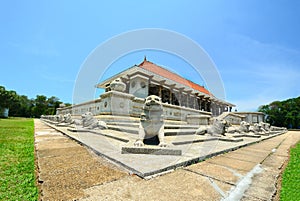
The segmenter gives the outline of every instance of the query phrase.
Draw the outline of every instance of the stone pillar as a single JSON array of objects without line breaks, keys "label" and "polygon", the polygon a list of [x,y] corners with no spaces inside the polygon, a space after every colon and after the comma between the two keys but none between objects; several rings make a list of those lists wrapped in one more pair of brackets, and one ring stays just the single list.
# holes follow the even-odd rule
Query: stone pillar
[{"label": "stone pillar", "polygon": [[178,91],[178,96],[179,106],[182,106],[182,102],[181,99],[182,95],[182,91]]},{"label": "stone pillar", "polygon": [[196,99],[198,106],[196,109],[199,110],[201,110],[201,100],[198,96]]},{"label": "stone pillar", "polygon": [[210,103],[207,99],[206,110],[206,111],[211,112],[212,112],[211,109],[211,101]]},{"label": "stone pillar", "polygon": [[215,111],[216,107],[214,102],[211,102],[210,108],[212,109],[210,109],[214,117],[216,114],[216,109]]},{"label": "stone pillar", "polygon": [[186,99],[186,107],[189,107],[189,94],[187,94]]},{"label": "stone pillar", "polygon": [[216,114],[217,116],[220,115],[220,107],[219,103],[216,103]]},{"label": "stone pillar", "polygon": [[158,85],[158,93],[160,98],[162,98],[162,86]]},{"label": "stone pillar", "polygon": [[225,108],[225,107],[222,103],[221,105],[221,114],[224,112]]}]

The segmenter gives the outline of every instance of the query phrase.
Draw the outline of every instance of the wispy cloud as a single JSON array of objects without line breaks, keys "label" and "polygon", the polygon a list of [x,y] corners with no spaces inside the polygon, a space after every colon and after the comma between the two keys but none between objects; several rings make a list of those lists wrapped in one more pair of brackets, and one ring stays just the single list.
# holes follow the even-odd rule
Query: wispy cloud
[{"label": "wispy cloud", "polygon": [[239,43],[237,49],[241,50],[245,50],[240,53],[236,53],[237,55],[234,66],[228,69],[227,73],[222,73],[226,76],[229,76],[228,70],[231,74],[235,72],[231,85],[235,88],[234,92],[227,88],[227,93],[230,93],[231,101],[235,103],[239,111],[248,111],[246,110],[255,111],[260,105],[269,103],[276,100],[280,100],[293,97],[296,97],[300,95],[300,89],[299,85],[300,77],[300,51],[287,47],[281,46],[277,44],[272,44],[264,43],[246,36],[240,35],[235,35],[236,39]]}]

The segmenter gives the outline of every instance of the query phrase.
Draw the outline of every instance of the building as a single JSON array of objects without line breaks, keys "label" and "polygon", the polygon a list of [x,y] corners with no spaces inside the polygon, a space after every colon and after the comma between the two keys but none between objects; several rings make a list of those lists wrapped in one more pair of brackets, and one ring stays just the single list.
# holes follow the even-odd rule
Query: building
[{"label": "building", "polygon": [[234,114],[240,115],[244,116],[244,121],[245,121],[251,124],[257,123],[264,122],[265,115],[263,114],[265,113],[259,112],[234,112]]},{"label": "building", "polygon": [[[165,115],[166,119],[179,120],[187,120],[187,118],[197,118],[202,115],[217,116],[225,112],[230,112],[235,105],[227,102],[216,97],[204,87],[199,85],[149,61],[145,57],[142,63],[135,65],[104,81],[96,85],[96,87],[105,89],[105,93],[100,95],[98,99],[84,103],[65,108],[59,108],[57,112],[62,114],[70,112],[75,115],[79,115],[87,111],[89,111],[96,115],[126,115],[136,117],[138,117],[142,111],[143,102],[146,97],[150,95],[156,95],[161,97],[166,114]],[[125,86],[120,90],[115,89],[112,84],[116,80]]]}]

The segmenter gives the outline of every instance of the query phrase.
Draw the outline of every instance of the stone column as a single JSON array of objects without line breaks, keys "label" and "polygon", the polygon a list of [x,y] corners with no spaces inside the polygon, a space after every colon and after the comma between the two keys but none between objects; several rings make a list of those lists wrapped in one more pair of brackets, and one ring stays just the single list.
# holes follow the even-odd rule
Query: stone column
[{"label": "stone column", "polygon": [[178,98],[179,106],[183,106],[182,105],[181,97],[182,91],[179,90],[177,96],[178,94]]},{"label": "stone column", "polygon": [[162,86],[158,85],[158,94],[161,99],[162,97]]},{"label": "stone column", "polygon": [[186,107],[189,107],[189,94],[187,92],[186,101]]},{"label": "stone column", "polygon": [[173,104],[172,101],[173,103],[172,98],[172,89],[170,87],[169,92],[169,103],[172,104]]},{"label": "stone column", "polygon": [[196,109],[201,110],[201,98],[197,97],[196,101],[197,99],[198,108]]}]

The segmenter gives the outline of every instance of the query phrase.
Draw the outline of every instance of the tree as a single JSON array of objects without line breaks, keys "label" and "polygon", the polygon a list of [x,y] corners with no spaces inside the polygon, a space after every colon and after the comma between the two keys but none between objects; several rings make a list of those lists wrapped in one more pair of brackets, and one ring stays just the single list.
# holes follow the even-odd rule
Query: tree
[{"label": "tree", "polygon": [[296,98],[288,99],[287,100],[281,101],[275,101],[267,105],[260,106],[258,111],[262,112],[267,116],[266,121],[272,125],[290,128],[300,128],[300,97]]},{"label": "tree", "polygon": [[35,103],[31,111],[33,117],[39,117],[43,114],[46,114],[47,106],[48,106],[47,101],[47,97],[43,95],[37,95],[35,101]]},{"label": "tree", "polygon": [[48,115],[52,115],[56,113],[56,110],[62,102],[57,97],[53,96],[52,96],[48,98],[46,96],[42,95],[37,95],[35,99],[30,99],[26,96],[22,95],[18,95],[17,92],[13,91],[7,91],[4,86],[0,86],[0,114],[5,108],[9,109],[9,116],[32,117],[39,117],[43,114]]}]

